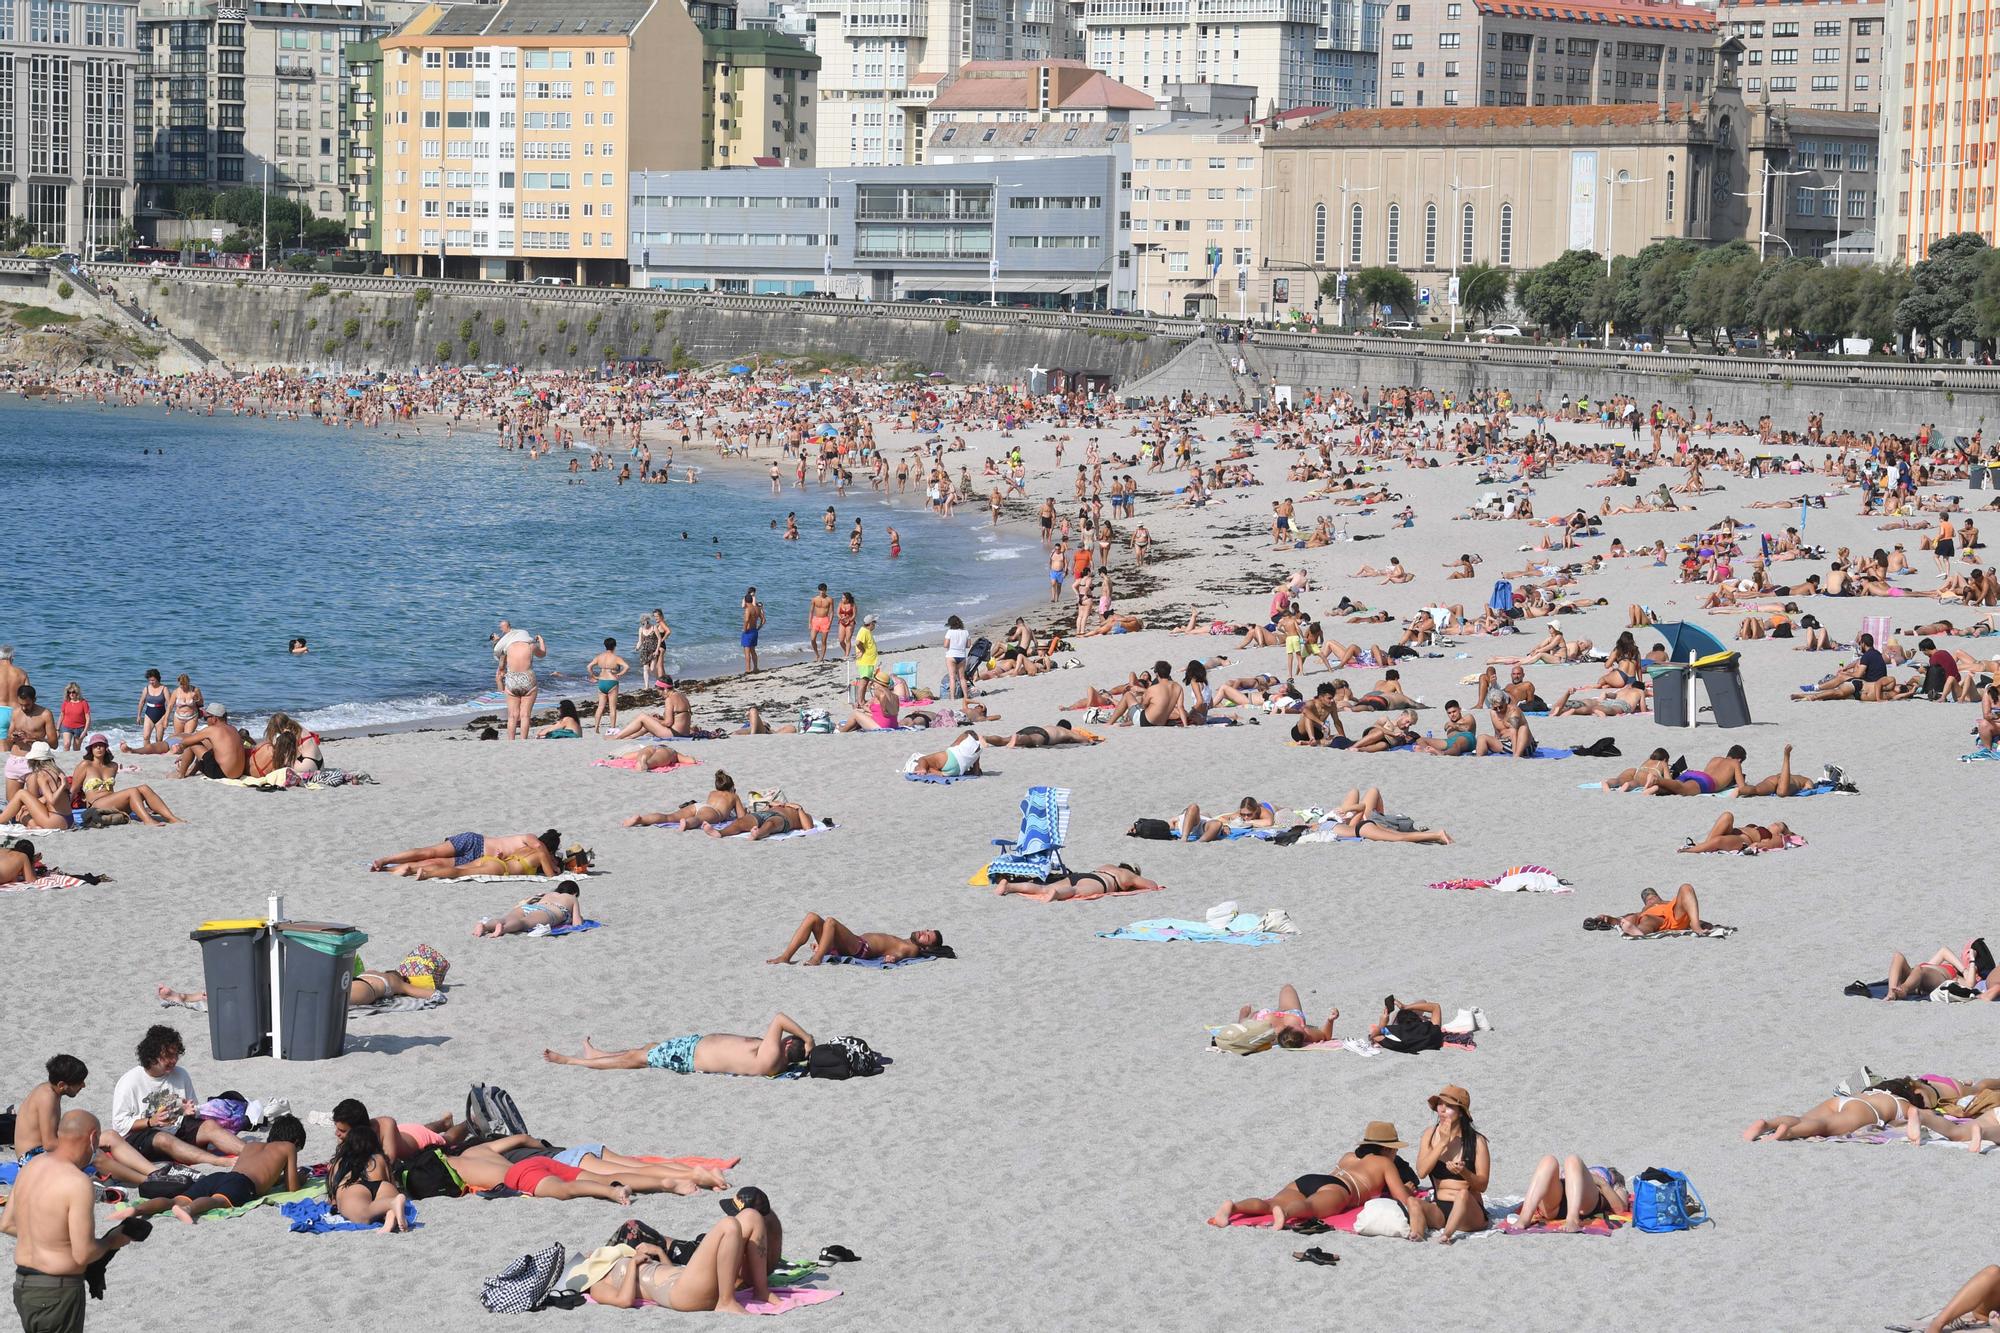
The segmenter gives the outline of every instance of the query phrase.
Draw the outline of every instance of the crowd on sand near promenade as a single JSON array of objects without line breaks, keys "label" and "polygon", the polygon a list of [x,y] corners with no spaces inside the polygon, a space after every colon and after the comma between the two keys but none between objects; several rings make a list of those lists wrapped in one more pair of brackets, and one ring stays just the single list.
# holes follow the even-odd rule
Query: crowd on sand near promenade
[{"label": "crowd on sand near promenade", "polygon": [[[71,403],[317,421],[330,428],[491,434],[499,448],[617,484],[696,484],[708,465],[767,469],[784,541],[805,521],[834,532],[847,494],[888,497],[964,523],[1032,522],[1047,559],[1048,608],[987,626],[952,617],[916,649],[881,643],[879,614],[837,587],[745,590],[734,634],[754,685],[761,633],[778,617],[805,628],[816,673],[813,704],[781,710],[690,688],[667,671],[668,607],[580,662],[588,690],[542,708],[554,628],[498,623],[467,675],[505,700],[492,739],[578,741],[554,761],[681,776],[605,822],[757,845],[846,833],[849,811],[787,796],[784,765],[730,757],[732,736],[924,731],[895,770],[924,787],[990,780],[989,760],[1023,750],[1134,746],[1133,729],[1223,727],[1265,756],[1256,792],[1214,791],[1188,771],[1177,797],[1122,830],[1136,843],[1384,844],[1413,887],[1568,892],[1553,869],[1516,865],[1482,881],[1436,880],[1451,811],[1399,804],[1399,765],[1462,759],[1495,784],[1535,763],[1568,762],[1593,816],[1614,827],[1635,808],[1610,797],[1725,798],[1687,813],[1675,853],[1811,860],[1813,830],[1886,781],[1879,753],[1796,755],[1782,728],[1688,751],[1641,730],[1675,680],[1673,634],[1651,605],[1593,593],[1615,571],[1695,608],[1718,641],[1789,640],[1805,680],[1786,703],[1959,708],[1968,763],[2000,759],[2000,652],[1982,652],[2000,597],[1969,476],[1996,452],[1980,435],[1889,434],[1811,418],[1802,432],[1622,396],[1555,399],[1370,386],[1265,408],[1189,398],[1147,403],[779,371],[671,376],[633,366],[601,372],[317,376],[277,371],[150,380],[85,372],[50,385]],[[149,1239],[153,1218],[195,1224],[275,1205],[296,1229],[403,1229],[451,1222],[430,1200],[481,1196],[631,1202],[638,1193],[715,1194],[722,1213],[701,1236],[675,1240],[633,1217],[576,1262],[542,1247],[481,1288],[490,1308],[534,1308],[551,1300],[768,1314],[830,1299],[823,1271],[855,1256],[831,1244],[811,1264],[788,1260],[773,1190],[734,1183],[734,1160],[672,1155],[677,1144],[590,1142],[591,1125],[529,1125],[502,1093],[464,1115],[425,1105],[371,1113],[362,1087],[319,1116],[285,1102],[197,1091],[180,1031],[161,1023],[137,1035],[134,1063],[102,1104],[76,1056],[54,1051],[15,1109],[2,1231],[14,1238],[24,1328],[75,1328],[117,1248]],[[1494,1142],[1475,1125],[1476,1077],[1456,1072],[1422,1103],[1348,1114],[1349,1152],[1270,1151],[1267,1180],[1213,1180],[1213,1226],[1442,1241],[1537,1234],[1683,1231],[1712,1220],[1695,1181],[1651,1163],[1611,1166],[1594,1146]],[[7,757],[0,889],[73,887],[99,828],[179,824],[178,783],[284,789],[368,782],[327,760],[341,746],[281,712],[239,724],[194,678],[229,678],[226,662],[127,681],[34,681],[36,645],[0,647],[0,739]],[[1798,1092],[1795,1112],[1743,1106],[1745,1145],[1814,1140],[1959,1146],[1978,1154],[2000,1134],[2000,1078],[1868,1070]],[[559,831],[436,831],[416,847],[356,847],[374,874],[509,885],[504,907],[470,925],[474,940],[590,930],[595,853]],[[1263,996],[1188,1038],[1223,1055],[1462,1053],[1505,1037],[1473,995],[1362,1002],[1365,1023],[1315,1013],[1273,972]],[[859,1036],[817,1036],[780,1012],[734,1034],[628,1029],[629,1046],[575,1045],[542,1053],[566,1071],[644,1071],[773,1079],[873,1077],[891,1063]],[[966,849],[994,911],[1171,893],[1133,854],[1086,869],[1068,865],[1070,755],[1044,755],[1000,851]],[[891,969],[955,959],[958,950],[916,910],[880,931],[813,910],[762,964]],[[1848,993],[1888,1001],[1990,1001],[1995,958],[1973,922],[1956,922]],[[1671,893],[1627,884],[1583,929],[1637,943],[1729,938],[1728,910],[1694,871]],[[1283,574],[1227,594],[1154,586],[1187,519],[1212,511]],[[1294,930],[1282,911],[1230,905],[1199,918],[1150,918],[1104,936],[1271,947]],[[391,967],[356,970],[352,1006],[422,1005],[448,988],[449,961],[423,942]],[[2000,1267],[1972,1275],[1921,1327],[2000,1317]],[[1085,638],[1145,635],[1152,666],[1106,674],[1086,665]],[[1453,511],[1417,512],[1410,474],[1444,468],[1466,478],[1472,499]],[[1005,697],[1022,676],[1080,672],[1049,713],[1024,716]],[[1872,549],[1819,543],[1814,516],[1844,509],[1884,534]],[[1602,503],[1545,512],[1549,480],[1586,474]],[[1504,524],[1512,556],[1479,557],[1453,534]],[[1675,539],[1623,540],[1631,515],[1674,515]],[[894,559],[904,538],[855,524],[849,543]],[[162,984],[160,1002],[195,1009],[208,997]],[[1292,1257],[1330,1267],[1341,1257],[1315,1244]],[[1665,1117],[1653,1129],[1666,1156],[1680,1131]]]}]

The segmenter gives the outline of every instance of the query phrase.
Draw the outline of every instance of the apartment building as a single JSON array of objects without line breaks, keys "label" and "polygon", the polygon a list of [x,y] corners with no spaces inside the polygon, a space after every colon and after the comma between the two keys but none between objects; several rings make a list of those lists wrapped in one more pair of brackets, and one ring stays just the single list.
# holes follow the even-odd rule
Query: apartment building
[{"label": "apartment building", "polygon": [[1753,151],[1767,145],[1776,175],[1768,183],[1764,203],[1769,220],[1763,229],[1781,237],[1788,252],[1803,258],[1826,258],[1844,237],[1875,230],[1879,131],[1876,113],[1827,111],[1810,108],[1772,106],[1767,128],[1754,134]]},{"label": "apartment building", "polygon": [[1937,0],[1933,4],[1904,6],[1890,16],[1886,62],[1891,76],[1882,98],[1883,147],[1878,194],[1881,206],[1876,239],[1878,261],[1914,263],[1925,257],[1938,237],[1964,232],[1978,233],[1990,243],[2000,242],[2000,212],[1996,212],[1996,189],[2000,184],[2000,17],[1991,0]]},{"label": "apartment building", "polygon": [[1253,86],[1266,111],[1305,107],[1345,109],[1375,105],[1377,65],[1386,6],[1376,0],[1078,0],[1086,61],[1115,78],[1160,97],[1170,85],[1210,82]]},{"label": "apartment building", "polygon": [[1887,0],[1723,0],[1715,10],[1719,30],[1743,43],[1741,74],[1746,97],[1766,95],[1773,104],[1840,112],[1878,111],[1882,103]]},{"label": "apartment building", "polygon": [[1700,100],[1715,86],[1716,15],[1697,6],[1641,0],[1547,4],[1523,0],[1392,0],[1384,26],[1380,107],[1401,108],[1610,105]]},{"label": "apartment building", "polygon": [[1266,315],[1271,308],[1270,275],[1261,269],[1258,239],[1263,213],[1265,123],[1227,119],[1181,119],[1141,130],[1132,143],[1131,249],[1137,269],[1137,309],[1175,316],[1218,313],[1237,317]]},{"label": "apartment building", "polygon": [[382,55],[378,168],[381,177],[380,248],[399,273],[514,280],[549,276],[605,285],[624,282],[627,186],[637,173],[702,167],[703,93],[701,26],[734,27],[734,9],[670,0],[506,0],[504,4],[432,8],[378,45]]},{"label": "apartment building", "polygon": [[129,2],[73,3],[68,0],[0,0],[0,216],[26,218],[39,243],[79,248],[114,244],[132,203],[132,153],[131,86],[139,56],[135,48],[137,5]]},{"label": "apartment building", "polygon": [[172,211],[174,190],[189,185],[220,189],[263,184],[323,216],[341,217],[350,213],[355,141],[345,54],[347,46],[385,35],[423,10],[418,0],[250,0],[234,4],[208,0],[142,0],[138,40],[147,60],[134,87],[137,162],[143,211],[162,217]]},{"label": "apartment building", "polygon": [[710,167],[817,164],[816,134],[818,57],[792,37],[771,30],[711,29],[702,30],[704,99],[703,162]]}]

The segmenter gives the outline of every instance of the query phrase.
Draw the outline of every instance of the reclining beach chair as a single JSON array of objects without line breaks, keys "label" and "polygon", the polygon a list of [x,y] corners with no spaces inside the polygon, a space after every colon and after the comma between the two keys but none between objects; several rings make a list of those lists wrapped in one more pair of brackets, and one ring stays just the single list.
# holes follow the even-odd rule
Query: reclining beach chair
[{"label": "reclining beach chair", "polygon": [[1045,786],[1031,787],[1021,803],[1022,817],[1017,839],[993,839],[994,845],[1002,849],[1002,855],[989,863],[985,871],[990,880],[1002,877],[1043,881],[1066,876],[1070,873],[1059,854],[1067,835],[1070,789]]}]

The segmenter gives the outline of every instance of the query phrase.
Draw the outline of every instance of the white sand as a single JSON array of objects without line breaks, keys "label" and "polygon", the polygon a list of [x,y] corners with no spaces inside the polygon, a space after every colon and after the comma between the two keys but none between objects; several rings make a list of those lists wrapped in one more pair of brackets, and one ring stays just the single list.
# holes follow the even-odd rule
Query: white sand
[{"label": "white sand", "polygon": [[[330,761],[375,774],[379,787],[270,796],[145,772],[190,823],[47,839],[62,865],[116,874],[114,885],[0,897],[14,942],[0,1065],[18,1096],[59,1049],[93,1068],[81,1104],[102,1114],[146,1024],[178,1024],[203,1096],[231,1087],[318,1110],[349,1094],[406,1119],[456,1110],[475,1079],[507,1086],[538,1134],[629,1151],[743,1156],[734,1180],[770,1191],[795,1258],[845,1243],[866,1261],[831,1274],[843,1299],[787,1320],[819,1327],[1420,1328],[1863,1328],[1935,1307],[1993,1253],[1983,1221],[1999,1165],[1946,1149],[1742,1143],[1752,1117],[1810,1107],[1864,1059],[1885,1072],[1994,1075],[1994,1008],[1868,1004],[1839,995],[1847,980],[1882,976],[1892,948],[1923,956],[1988,929],[1986,794],[2000,767],[1962,766],[1968,706],[1784,703],[1785,693],[1838,660],[1767,642],[1746,648],[1756,728],[1672,735],[1647,720],[1538,720],[1555,745],[1616,735],[1626,760],[1520,763],[1287,749],[1284,726],[1118,731],[1102,747],[991,755],[987,780],[945,788],[904,783],[899,766],[926,735],[739,738],[693,746],[706,766],[661,777],[590,767],[606,744],[504,745],[433,733],[334,743]],[[550,1240],[597,1245],[628,1212],[605,1203],[426,1202],[415,1236],[292,1237],[274,1210],[185,1230],[169,1222],[116,1262],[93,1328],[268,1328],[292,1318],[483,1329],[478,1279]],[[1496,1193],[1520,1193],[1541,1153],[1688,1171],[1722,1224],[1691,1235],[1483,1239],[1451,1249],[1336,1236],[1305,1240],[1202,1225],[1217,1205],[1329,1167],[1380,1117],[1414,1143],[1442,1084],[1464,1084],[1493,1152]],[[425,940],[453,960],[449,1004],[436,1012],[357,1020],[346,1058],[321,1064],[214,1063],[201,1016],[155,1005],[152,983],[198,984],[197,922],[260,912],[267,892],[283,892],[294,915],[358,922],[378,964]],[[1345,593],[1403,614],[1439,596],[1478,604],[1529,534],[1525,525],[1446,521],[1480,490],[1465,468],[1389,475],[1420,512],[1417,528],[1391,531],[1384,511],[1351,526],[1388,538],[1278,557],[1261,537],[1211,541],[1202,532],[1265,523],[1290,454],[1258,459],[1267,484],[1195,517],[1147,499],[1140,515],[1175,560],[1155,607],[1260,616],[1276,572],[1302,561],[1316,575],[1315,610]],[[501,834],[554,824],[601,855],[584,903],[608,928],[566,940],[470,941],[469,924],[522,896],[507,885],[419,884],[363,872],[366,858],[470,828]],[[1578,791],[1665,741],[1696,766],[1740,740],[1761,776],[1790,739],[1806,772],[1839,761],[1865,794],[1747,807],[1803,830],[1811,846],[1771,858],[1682,857],[1672,851],[1731,804]],[[758,1032],[777,1009],[821,1035],[859,1033],[896,1061],[881,1078],[835,1085],[559,1069],[539,1059],[544,1046],[637,1045],[685,1032]],[[1201,1030],[1288,981],[1358,1034],[1386,994],[1484,1006],[1498,1027],[1470,1054],[1217,1056]],[[1255,795],[1282,805],[1326,803],[1369,783],[1459,845],[1172,846],[1122,838],[1131,819]],[[1072,865],[1137,858],[1168,892],[1076,905],[1003,901],[964,884],[1039,781],[1075,788]],[[779,785],[839,831],[773,847],[616,826],[619,816],[704,794],[718,764],[747,788]],[[1245,670],[1282,670],[1282,652],[1151,632],[1083,643],[1085,668],[989,690],[1007,725],[1055,722],[1057,706],[1148,662],[1230,651]],[[941,928],[962,957],[893,973],[764,965],[808,908],[865,929]],[[1262,950],[1100,941],[1092,932],[1146,916],[1195,916],[1222,899],[1288,910],[1303,933]],[[1639,888],[1688,880],[1734,939],[1633,944],[1578,929],[1584,915],[1634,910]],[[1725,481],[1698,513],[1612,519],[1627,543],[1680,535],[1726,511],[1780,528],[1797,515],[1742,504],[1824,487],[1823,478]],[[1634,600],[1673,616],[1701,594],[1632,559],[1584,587],[1611,605],[1563,624],[1608,647]],[[1403,668],[1411,691],[1438,705],[1488,654],[1520,651],[1529,638],[1477,639]],[[1562,897],[1436,892],[1426,882],[1544,862],[1578,885]],[[1920,533],[1877,534],[1846,497],[1812,516],[1811,540],[1870,548]],[[652,1199],[630,1210],[672,1235],[692,1235],[718,1216],[713,1199]],[[1599,499],[1598,468],[1572,467],[1538,490],[1542,512]],[[1864,613],[1931,614],[1910,601],[1809,604],[1845,640]],[[1397,554],[1422,578],[1387,590],[1344,576]],[[589,1309],[543,1320],[582,1329],[675,1318]],[[1439,565],[1465,549],[1485,556],[1479,581],[1446,583]],[[1602,669],[1534,667],[1548,698]],[[1331,1274],[1287,1258],[1308,1242],[1344,1255]],[[1332,636],[1391,639],[1391,628],[1327,622]],[[1224,599],[1191,591],[1215,579],[1264,591]],[[697,717],[736,725],[741,714],[698,698]]]}]

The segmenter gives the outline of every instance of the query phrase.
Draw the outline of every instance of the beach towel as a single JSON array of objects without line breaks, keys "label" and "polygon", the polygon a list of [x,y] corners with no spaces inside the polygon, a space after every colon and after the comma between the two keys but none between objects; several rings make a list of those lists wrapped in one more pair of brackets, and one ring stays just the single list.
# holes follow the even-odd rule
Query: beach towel
[{"label": "beach towel", "polygon": [[42,829],[22,824],[0,824],[0,837],[24,837],[35,841],[51,834],[76,831],[72,825],[66,825],[60,829]]},{"label": "beach towel", "polygon": [[[1336,1215],[1318,1219],[1323,1225],[1334,1230],[1351,1233],[1363,1205],[1358,1205],[1352,1209]],[[1272,1219],[1269,1215],[1249,1216],[1233,1212],[1228,1221],[1229,1227],[1271,1227]]]},{"label": "beach towel", "polygon": [[906,772],[903,776],[908,781],[938,785],[948,785],[985,776],[981,773],[970,773],[951,775],[940,773],[926,773]]},{"label": "beach towel", "polygon": [[1236,929],[1233,921],[1228,928],[1219,929],[1205,922],[1171,919],[1155,919],[1136,922],[1108,931],[1097,932],[1098,938],[1156,942],[1185,942],[1231,944],[1258,947],[1282,942],[1285,935],[1253,928],[1260,919],[1256,914],[1244,914],[1237,919],[1250,921],[1251,929]]},{"label": "beach towel", "polygon": [[1572,885],[1547,867],[1531,864],[1511,867],[1490,879],[1471,878],[1453,879],[1431,883],[1432,889],[1467,890],[1488,889],[1501,892],[1529,892],[1568,893],[1573,891]]},{"label": "beach towel", "polygon": [[[1852,1143],[1878,1145],[1899,1144],[1906,1146],[1939,1146],[1952,1148],[1962,1152],[1969,1151],[1968,1145],[1956,1142],[1929,1129],[1924,1129],[1921,1145],[1911,1145],[1906,1128],[1899,1125],[1866,1129],[1845,1135],[1790,1139],[1784,1142],[1831,1143]],[[1982,1141],[1978,1154],[1983,1156],[2000,1146],[1991,1141]]]},{"label": "beach towel", "polygon": [[1634,935],[1626,935],[1618,931],[1609,932],[1628,940],[1650,940],[1684,938],[1700,938],[1717,939],[1728,938],[1737,932],[1736,927],[1711,923],[1707,929],[1694,929],[1675,931],[1658,931],[1646,934]]},{"label": "beach towel", "polygon": [[[765,842],[770,842],[795,839],[801,837],[810,836],[832,831],[832,826],[824,824],[816,824],[811,827],[800,830],[790,830],[761,840]],[[723,840],[750,839],[752,830],[729,836]]]},{"label": "beach towel", "polygon": [[552,938],[600,928],[603,923],[593,919],[584,919],[582,921],[547,930],[537,935],[537,932],[529,932],[530,937]]},{"label": "beach towel", "polygon": [[685,758],[672,765],[640,770],[636,752],[632,754],[605,757],[593,762],[592,766],[651,773],[666,773],[701,765],[699,760]]},{"label": "beach towel", "polygon": [[[1524,761],[1566,759],[1574,756],[1576,752],[1573,748],[1543,745],[1538,743],[1535,754],[1520,756]],[[1516,756],[1496,752],[1483,756],[1487,758],[1503,758],[1512,759]]]},{"label": "beach towel", "polygon": [[848,965],[877,970],[888,970],[936,960],[937,955],[922,955],[900,960],[886,960],[878,958],[857,958],[839,955],[830,955],[822,961],[828,964]]},{"label": "beach towel", "polygon": [[992,877],[1040,880],[1063,877],[1069,873],[1061,857],[1069,822],[1070,789],[1046,786],[1030,787],[1020,804],[1022,815],[1018,835],[1013,839],[997,838],[991,841],[1003,853],[990,862],[985,873],[989,882]]},{"label": "beach towel", "polygon": [[[1374,1057],[1385,1053],[1382,1047],[1374,1045],[1364,1038],[1335,1039],[1324,1042],[1311,1043],[1295,1049],[1302,1051],[1327,1052],[1343,1052],[1368,1057]],[[1472,1034],[1447,1033],[1442,1034],[1443,1050],[1476,1050],[1476,1043]]]},{"label": "beach towel", "polygon": [[1789,835],[1783,847],[1769,849],[1769,853],[1761,851],[1747,850],[1721,850],[1700,854],[1709,854],[1731,856],[1746,856],[1767,854],[1806,846],[1806,839],[1797,835]]},{"label": "beach towel", "polygon": [[[1899,1002],[1913,1002],[1958,1003],[1969,1002],[1971,996],[1952,995],[1949,1001],[1936,1000],[1937,991],[1929,994],[1907,994]],[[1868,998],[1874,1000],[1887,1000],[1888,981],[1882,980],[1864,983],[1850,983],[1864,985],[1868,990],[1865,996],[1853,996],[1857,998]],[[1847,989],[1843,994],[1854,995],[1853,990]],[[1986,987],[1982,982],[1977,990],[1983,991]]]},{"label": "beach towel", "polygon": [[1593,1217],[1574,1232],[1564,1232],[1558,1223],[1541,1222],[1527,1227],[1520,1226],[1512,1217],[1499,1223],[1486,1233],[1501,1236],[1515,1236],[1544,1234],[1605,1236],[1630,1224],[1630,1214],[1616,1214],[1609,1217]]},{"label": "beach towel", "polygon": [[[349,1018],[394,1013],[416,1012],[442,1006],[447,998],[441,993],[434,992],[428,995],[412,996],[386,996],[372,1005],[349,1005]],[[172,1008],[176,1007],[202,1013],[208,1012],[207,1000],[181,1000],[161,999],[160,1007]]]},{"label": "beach towel", "polygon": [[2000,760],[2000,751],[1982,748],[1960,756],[1960,762],[1979,762]]},{"label": "beach towel", "polygon": [[586,872],[565,872],[555,875],[515,875],[485,874],[457,877],[455,883],[465,883],[554,884],[569,880],[600,876],[609,872],[594,869]]},{"label": "beach towel", "polygon": [[[281,1213],[287,1218],[292,1232],[314,1234],[381,1230],[381,1223],[358,1223],[345,1220],[325,1200],[323,1191],[318,1191],[319,1197],[298,1199],[279,1205]],[[404,1218],[407,1225],[414,1229],[419,1227],[415,1206],[406,1200],[404,1207]]]},{"label": "beach towel", "polygon": [[[738,1291],[737,1297],[746,1312],[753,1315],[777,1315],[788,1311],[829,1301],[842,1294],[838,1289],[790,1287],[772,1287],[769,1301],[757,1301],[747,1289]],[[649,1300],[641,1299],[635,1308],[645,1308],[657,1304]],[[585,1299],[589,1304],[596,1305],[597,1301],[586,1294]]]},{"label": "beach towel", "polygon": [[[1771,799],[1796,799],[1833,793],[1839,790],[1834,784],[1822,781],[1789,797],[1779,798],[1775,796]],[[1703,796],[1720,799],[1735,799],[1735,788],[1693,795],[1698,798]],[[1604,790],[1604,784],[1600,782],[1578,783],[1578,790]],[[1620,794],[1643,793],[1643,786],[1620,789]]]},{"label": "beach towel", "polygon": [[33,880],[0,885],[0,892],[17,892],[33,890],[40,891],[78,887],[86,883],[84,879],[55,872],[49,872]]},{"label": "beach towel", "polygon": [[[202,1215],[202,1220],[240,1217],[266,1205],[284,1206],[297,1201],[324,1197],[324,1189],[322,1185],[315,1184],[295,1191],[276,1191],[258,1197],[241,1206],[216,1209]],[[198,1177],[189,1190],[191,1197],[199,1198],[200,1179]]]}]

